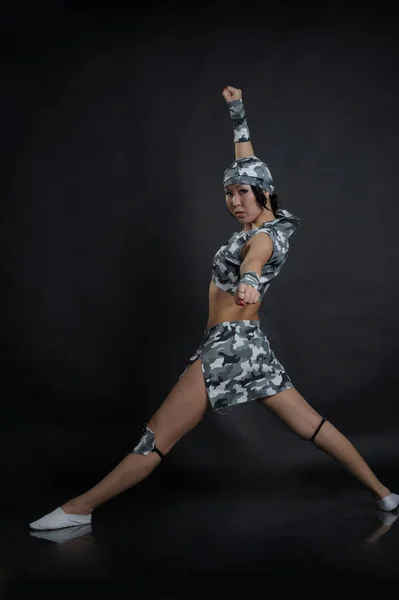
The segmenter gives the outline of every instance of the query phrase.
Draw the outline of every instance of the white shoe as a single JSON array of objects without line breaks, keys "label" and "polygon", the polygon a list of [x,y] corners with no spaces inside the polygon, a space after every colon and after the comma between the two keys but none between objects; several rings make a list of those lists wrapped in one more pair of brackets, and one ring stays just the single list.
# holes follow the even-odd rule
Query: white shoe
[{"label": "white shoe", "polygon": [[385,511],[391,511],[395,509],[399,506],[399,495],[397,494],[392,493],[387,496],[377,501],[377,506],[378,504],[379,508]]},{"label": "white shoe", "polygon": [[[92,527],[91,523],[86,525],[80,525],[73,527],[61,528],[54,531],[46,531],[30,532],[30,536],[55,542],[55,543],[62,544],[70,540],[92,533]],[[392,516],[389,514],[383,513],[387,516]]]},{"label": "white shoe", "polygon": [[61,528],[79,525],[86,525],[91,523],[91,513],[87,515],[68,514],[64,512],[62,508],[58,507],[53,511],[41,518],[31,523],[30,524],[30,528],[38,530],[59,529]]}]

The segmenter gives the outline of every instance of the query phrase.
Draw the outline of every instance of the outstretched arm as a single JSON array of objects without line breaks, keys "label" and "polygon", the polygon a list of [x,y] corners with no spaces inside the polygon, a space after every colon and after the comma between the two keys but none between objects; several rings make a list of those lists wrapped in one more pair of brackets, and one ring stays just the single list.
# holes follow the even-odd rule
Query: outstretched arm
[{"label": "outstretched arm", "polygon": [[254,152],[250,137],[248,125],[246,119],[242,98],[242,90],[227,85],[223,90],[222,94],[226,101],[228,106],[231,118],[233,122],[235,149],[235,153],[236,159],[245,157],[254,156]]}]

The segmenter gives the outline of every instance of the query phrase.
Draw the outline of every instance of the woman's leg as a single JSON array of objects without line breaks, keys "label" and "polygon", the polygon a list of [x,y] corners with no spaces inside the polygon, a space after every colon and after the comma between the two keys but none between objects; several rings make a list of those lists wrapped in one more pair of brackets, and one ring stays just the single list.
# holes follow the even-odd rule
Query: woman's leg
[{"label": "woman's leg", "polygon": [[[380,482],[350,441],[332,425],[329,421],[325,421],[313,441],[321,449],[346,468],[378,498],[383,498],[390,494],[390,490]],[[310,440],[321,423],[322,417],[312,408],[295,388],[281,391],[275,395],[259,399],[258,402],[267,408],[277,416],[294,432],[305,440]]]},{"label": "woman's leg", "polygon": [[[197,359],[177,382],[165,400],[147,423],[148,427],[154,432],[156,446],[164,456],[168,454],[173,447],[182,437],[199,423],[210,407],[201,368],[201,359]],[[145,478],[158,466],[162,459],[154,451],[146,455],[131,453],[124,457],[121,462],[96,485],[81,495],[72,499],[61,507],[67,514],[88,514],[105,502],[140,482]],[[136,445],[132,442],[132,448]]]}]

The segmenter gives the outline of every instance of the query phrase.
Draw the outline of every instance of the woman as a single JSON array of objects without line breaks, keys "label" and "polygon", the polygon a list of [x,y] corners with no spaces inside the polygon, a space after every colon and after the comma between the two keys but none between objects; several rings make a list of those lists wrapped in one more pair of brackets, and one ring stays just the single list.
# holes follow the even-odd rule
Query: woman
[{"label": "woman", "polygon": [[228,105],[233,124],[236,161],[225,171],[224,180],[227,208],[242,226],[214,256],[212,268],[212,279],[209,290],[209,319],[201,344],[189,361],[187,367],[163,403],[144,426],[141,438],[133,449],[103,480],[83,494],[70,500],[50,513],[30,524],[32,529],[54,529],[90,523],[93,510],[111,498],[130,488],[148,476],[181,438],[198,424],[211,407],[219,413],[229,412],[234,404],[255,400],[278,416],[288,427],[305,440],[309,440],[344,466],[371,491],[381,510],[390,511],[399,506],[399,495],[393,493],[379,481],[348,439],[313,409],[295,388],[270,346],[266,336],[259,327],[259,304],[274,277],[279,273],[287,257],[290,236],[301,221],[289,212],[280,208],[269,169],[254,154],[243,104],[241,90],[228,86],[221,92]]}]

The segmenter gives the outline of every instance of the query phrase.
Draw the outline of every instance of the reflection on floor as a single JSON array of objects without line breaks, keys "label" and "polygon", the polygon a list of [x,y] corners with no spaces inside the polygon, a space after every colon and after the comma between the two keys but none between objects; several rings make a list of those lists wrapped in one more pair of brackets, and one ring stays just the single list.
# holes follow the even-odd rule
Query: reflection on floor
[{"label": "reflection on floor", "polygon": [[[42,491],[2,514],[0,589],[2,598],[25,598],[35,590],[59,598],[64,594],[87,598],[88,590],[81,584],[90,583],[90,596],[116,590],[120,586],[127,586],[130,596],[150,598],[173,597],[288,597],[315,596],[322,598],[364,596],[380,598],[391,597],[399,580],[398,567],[399,536],[398,511],[387,513],[377,510],[370,494],[355,482],[348,487],[348,476],[334,475],[333,484],[327,474],[318,476],[317,486],[287,478],[283,485],[237,481],[227,481],[222,476],[215,479],[185,473],[170,480],[165,477],[151,478],[95,511],[91,525],[43,532],[29,530],[28,523],[56,507],[78,490],[52,491],[51,495]],[[393,481],[393,475],[384,480]]]}]

